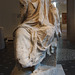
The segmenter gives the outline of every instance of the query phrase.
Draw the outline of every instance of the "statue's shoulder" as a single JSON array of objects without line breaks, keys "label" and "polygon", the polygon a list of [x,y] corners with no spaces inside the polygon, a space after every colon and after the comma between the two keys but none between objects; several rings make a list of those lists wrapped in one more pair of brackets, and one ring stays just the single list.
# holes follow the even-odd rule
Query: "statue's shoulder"
[{"label": "statue's shoulder", "polygon": [[20,34],[24,29],[24,24],[20,24],[14,29],[13,36],[18,33]]}]

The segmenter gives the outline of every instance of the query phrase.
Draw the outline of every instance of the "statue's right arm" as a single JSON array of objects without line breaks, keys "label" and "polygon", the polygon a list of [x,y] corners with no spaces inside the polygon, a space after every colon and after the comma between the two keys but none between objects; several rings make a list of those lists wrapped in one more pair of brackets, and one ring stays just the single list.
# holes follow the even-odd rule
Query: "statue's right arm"
[{"label": "statue's right arm", "polygon": [[33,66],[31,62],[30,61],[29,55],[30,51],[29,47],[30,48],[31,47],[30,40],[30,35],[24,28],[20,28],[16,31],[15,40],[15,50],[16,60],[17,60],[20,65],[21,63],[21,66],[25,68],[25,67],[29,67]]}]

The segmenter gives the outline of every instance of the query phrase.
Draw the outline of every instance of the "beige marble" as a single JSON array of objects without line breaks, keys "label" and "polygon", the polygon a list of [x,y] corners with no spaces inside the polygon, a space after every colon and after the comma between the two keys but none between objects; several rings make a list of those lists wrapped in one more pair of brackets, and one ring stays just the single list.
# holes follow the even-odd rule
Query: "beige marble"
[{"label": "beige marble", "polygon": [[16,59],[19,65],[20,63],[23,69],[24,68],[35,66],[41,62],[42,62],[42,61],[46,56],[46,52],[50,57],[54,52],[54,48],[57,47],[57,40],[55,36],[55,33],[57,37],[58,36],[60,32],[61,35],[60,26],[60,22],[59,18],[58,9],[56,8],[52,5],[50,0],[20,0],[21,8],[21,24],[15,29],[14,33],[15,45],[15,49]]}]

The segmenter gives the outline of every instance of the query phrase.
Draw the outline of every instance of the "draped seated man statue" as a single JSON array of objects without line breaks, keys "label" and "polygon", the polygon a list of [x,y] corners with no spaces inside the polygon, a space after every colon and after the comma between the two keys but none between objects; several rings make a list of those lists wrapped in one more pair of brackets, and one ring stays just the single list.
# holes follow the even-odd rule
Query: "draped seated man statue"
[{"label": "draped seated man statue", "polygon": [[[46,56],[48,54],[50,57],[54,52],[54,50],[57,46],[57,39],[60,32],[61,35],[60,27],[60,23],[59,18],[58,9],[54,7],[51,3],[51,0],[20,0],[21,8],[21,24],[15,29],[14,34],[15,44],[15,48],[16,62],[17,62],[16,66],[12,72],[12,75],[51,75],[50,73],[46,72],[46,70],[47,70],[52,66],[40,65],[40,64]],[[51,74],[53,75],[55,74]]]}]

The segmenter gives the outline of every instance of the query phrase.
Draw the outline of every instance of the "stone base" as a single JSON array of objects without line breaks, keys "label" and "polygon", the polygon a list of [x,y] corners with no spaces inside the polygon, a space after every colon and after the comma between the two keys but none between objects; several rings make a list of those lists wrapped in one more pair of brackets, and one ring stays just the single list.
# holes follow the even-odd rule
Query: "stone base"
[{"label": "stone base", "polygon": [[65,75],[65,73],[62,67],[62,65],[57,65],[56,69],[57,67],[57,74],[55,75]]},{"label": "stone base", "polygon": [[56,67],[46,66],[41,66],[30,75],[65,75],[64,71],[63,70],[62,65],[57,65]]},{"label": "stone base", "polygon": [[11,75],[65,75],[65,74],[61,65],[57,65],[56,67],[48,66],[39,66],[35,71],[34,69],[33,73],[30,71],[23,71],[19,69],[16,67],[15,68],[12,73]]}]

